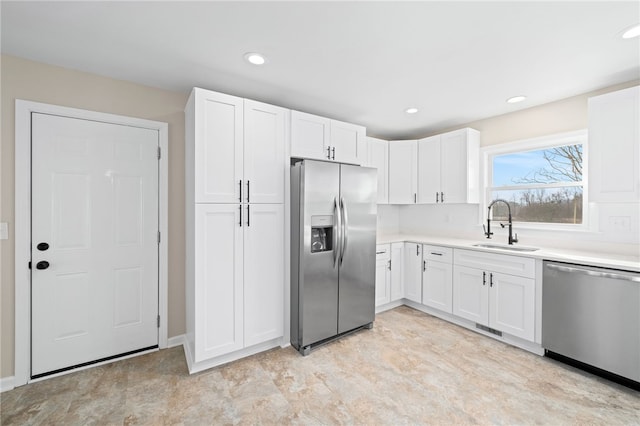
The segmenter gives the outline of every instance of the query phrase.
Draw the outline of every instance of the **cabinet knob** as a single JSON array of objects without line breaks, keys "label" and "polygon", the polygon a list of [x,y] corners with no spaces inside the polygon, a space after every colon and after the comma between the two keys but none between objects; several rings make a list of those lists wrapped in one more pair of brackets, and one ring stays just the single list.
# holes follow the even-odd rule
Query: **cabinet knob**
[{"label": "cabinet knob", "polygon": [[45,261],[41,261],[36,264],[36,269],[40,270],[44,270],[49,268],[50,265],[49,262]]}]

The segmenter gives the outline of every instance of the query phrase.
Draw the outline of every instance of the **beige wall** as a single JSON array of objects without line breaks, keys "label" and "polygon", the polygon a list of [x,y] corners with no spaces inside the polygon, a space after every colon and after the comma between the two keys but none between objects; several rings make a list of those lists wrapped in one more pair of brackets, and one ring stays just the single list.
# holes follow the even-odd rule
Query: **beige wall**
[{"label": "beige wall", "polygon": [[499,116],[487,118],[447,129],[442,129],[432,134],[441,133],[466,127],[477,129],[481,132],[481,145],[486,146],[528,139],[587,128],[588,105],[587,101],[589,97],[638,85],[640,81],[638,80],[609,87],[539,106],[529,108]]},{"label": "beige wall", "polygon": [[169,309],[168,328],[169,337],[183,334],[185,329],[184,300],[184,121],[183,109],[189,94],[167,91],[30,61],[4,55],[1,58],[1,106],[2,110],[0,156],[1,165],[0,182],[0,222],[9,222],[9,239],[0,241],[0,311],[0,377],[14,376],[14,199],[14,139],[15,99],[20,99],[166,122],[169,124],[169,188],[168,305]]}]

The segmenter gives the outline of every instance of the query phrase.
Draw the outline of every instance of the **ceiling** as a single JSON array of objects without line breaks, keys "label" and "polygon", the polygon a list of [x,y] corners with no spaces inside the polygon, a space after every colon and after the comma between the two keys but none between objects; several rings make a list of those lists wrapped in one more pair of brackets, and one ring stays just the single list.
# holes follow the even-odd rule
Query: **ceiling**
[{"label": "ceiling", "polygon": [[[518,2],[263,2],[57,2],[1,1],[1,41],[2,53],[156,87],[187,93],[193,85],[364,125],[370,135],[388,139],[416,138],[457,125],[526,108],[640,78],[640,38],[624,40],[620,37],[624,29],[640,22],[640,2]],[[245,52],[259,52],[265,55],[268,63],[258,67],[243,60]],[[525,102],[507,105],[506,98],[526,94]],[[403,111],[410,106],[420,110],[411,116]]]}]

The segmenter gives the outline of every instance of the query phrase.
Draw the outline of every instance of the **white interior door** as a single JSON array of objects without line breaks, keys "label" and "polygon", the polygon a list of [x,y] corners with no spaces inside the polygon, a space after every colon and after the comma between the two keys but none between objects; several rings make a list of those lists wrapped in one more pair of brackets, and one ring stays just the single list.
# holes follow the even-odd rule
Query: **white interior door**
[{"label": "white interior door", "polygon": [[32,113],[32,300],[31,323],[32,377],[158,345],[158,153],[159,133],[154,130],[65,117]]}]

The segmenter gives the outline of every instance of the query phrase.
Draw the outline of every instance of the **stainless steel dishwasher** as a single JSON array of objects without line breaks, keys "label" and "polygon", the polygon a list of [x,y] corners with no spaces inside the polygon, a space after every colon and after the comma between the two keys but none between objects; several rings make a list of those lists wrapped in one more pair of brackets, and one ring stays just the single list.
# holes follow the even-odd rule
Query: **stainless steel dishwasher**
[{"label": "stainless steel dishwasher", "polygon": [[640,273],[634,272],[556,262],[544,261],[542,313],[542,344],[548,356],[567,362],[578,361],[577,366],[607,376],[613,373],[610,378],[635,388],[640,385]]}]

